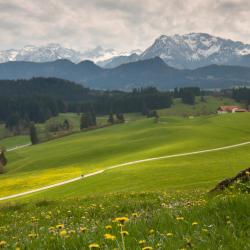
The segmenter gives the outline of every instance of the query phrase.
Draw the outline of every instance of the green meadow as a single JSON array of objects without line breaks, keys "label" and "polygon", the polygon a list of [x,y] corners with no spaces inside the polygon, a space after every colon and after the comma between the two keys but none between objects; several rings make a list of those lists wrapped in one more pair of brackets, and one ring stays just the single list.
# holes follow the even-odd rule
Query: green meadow
[{"label": "green meadow", "polygon": [[35,202],[28,202],[0,205],[0,247],[6,249],[30,249],[34,250],[41,249],[99,249],[156,250],[213,249],[247,250],[250,246],[249,235],[250,221],[249,223],[250,210],[249,195],[239,194],[225,194],[212,197],[208,197],[197,192],[179,192],[172,194],[165,192],[145,193],[147,192],[106,195],[102,196],[96,196],[75,199],[75,198],[55,200],[42,200]]},{"label": "green meadow", "polygon": [[[5,174],[0,176],[0,188],[2,196],[16,193],[17,190],[21,192],[51,184],[96,171],[114,165],[147,158],[214,148],[250,141],[250,126],[248,122],[250,114],[217,115],[196,117],[194,119],[175,117],[162,117],[158,124],[152,119],[143,119],[136,121],[87,132],[79,133],[59,139],[7,153],[9,162]],[[165,182],[162,186],[146,183],[147,189],[163,189],[171,187],[170,183],[167,178],[168,174],[170,179],[177,175],[187,177],[185,181],[176,183],[173,179],[173,186],[189,184],[195,185],[195,178],[189,182],[189,176],[196,170],[202,175],[203,171],[209,172],[209,177],[204,180],[208,182],[215,181],[245,167],[248,155],[243,152],[249,150],[249,145],[240,148],[191,156],[155,161],[117,169],[112,171],[108,171],[105,175],[120,175],[119,171],[128,171],[128,175],[133,172],[151,176],[151,172],[158,173]],[[222,164],[210,165],[211,161],[216,161],[221,160]],[[184,170],[189,168],[192,170],[184,174]],[[131,174],[127,184],[130,188]],[[241,161],[235,162],[238,154]],[[101,174],[92,180],[102,178]],[[159,180],[152,178],[152,182],[159,182]],[[164,171],[167,176],[159,174]],[[231,160],[235,164],[230,164]],[[211,172],[209,168],[214,168]],[[114,183],[118,179],[114,178]],[[71,185],[80,185],[76,183]]]},{"label": "green meadow", "polygon": [[[250,157],[250,144],[243,146],[217,151],[138,163],[108,170],[98,175],[82,179],[72,183],[0,203],[0,248],[13,249],[117,249],[121,250],[184,249],[250,249],[249,195],[232,190],[211,195],[207,192],[222,179],[233,176],[243,169],[249,167]],[[200,116],[202,106],[194,108],[190,106],[183,116],[180,111],[182,104],[176,100],[176,110],[171,115],[168,109],[159,111],[160,117],[158,124],[151,118],[145,118],[138,114],[127,115],[125,123],[89,131],[79,132],[57,139],[6,153],[8,161],[4,174],[0,175],[0,197],[18,193],[56,183],[123,163],[151,158],[217,148],[250,141],[250,113],[244,113],[220,115],[214,114]],[[218,103],[212,98],[209,102],[210,109],[205,112],[212,113]],[[71,114],[71,118],[77,126],[79,116]],[[99,117],[99,121],[105,122],[106,117]],[[198,106],[203,104],[197,99]],[[60,115],[57,119],[66,119]],[[17,144],[14,140],[11,145]]]},{"label": "green meadow", "polygon": [[159,110],[160,117],[161,116],[191,116],[204,115],[215,114],[219,106],[230,105],[240,105],[240,104],[230,98],[224,97],[205,96],[203,102],[200,97],[196,97],[195,103],[194,105],[190,105],[184,104],[180,98],[174,99],[171,108]]}]

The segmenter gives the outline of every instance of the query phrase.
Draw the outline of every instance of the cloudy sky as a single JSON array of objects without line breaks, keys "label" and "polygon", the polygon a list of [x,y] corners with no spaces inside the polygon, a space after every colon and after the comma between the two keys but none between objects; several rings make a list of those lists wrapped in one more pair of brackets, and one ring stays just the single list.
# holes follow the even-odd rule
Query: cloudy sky
[{"label": "cloudy sky", "polygon": [[250,0],[244,0],[128,0],[47,0],[43,1],[39,0],[0,0],[0,32],[1,36],[0,49],[19,48],[27,44],[40,45],[44,45],[48,43],[59,43],[70,48],[81,50],[90,49],[98,45],[108,48],[115,48],[121,50],[129,50],[138,48],[143,49],[152,43],[154,39],[162,34],[168,35],[189,33],[194,32],[203,32],[210,33],[214,35],[250,43]]}]

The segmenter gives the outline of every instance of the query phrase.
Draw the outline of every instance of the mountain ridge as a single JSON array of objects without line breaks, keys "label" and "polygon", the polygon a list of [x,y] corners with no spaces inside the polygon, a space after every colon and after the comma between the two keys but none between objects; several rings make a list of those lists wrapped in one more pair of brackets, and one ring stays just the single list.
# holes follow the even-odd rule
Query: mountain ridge
[{"label": "mountain ridge", "polygon": [[128,61],[131,62],[151,58],[158,56],[171,66],[181,69],[192,69],[216,63],[216,64],[233,65],[245,65],[250,66],[250,44],[246,44],[239,41],[234,41],[230,39],[222,38],[205,33],[188,33],[190,34],[168,36],[162,35],[157,38],[152,45],[147,48],[146,50],[136,57],[132,58],[132,56],[114,58],[109,60],[106,65],[103,63],[104,66],[111,67]]},{"label": "mountain ridge", "polygon": [[137,50],[133,50],[130,52],[119,52],[113,49],[103,49],[101,46],[82,52],[63,47],[59,44],[53,43],[43,46],[38,46],[28,45],[18,50],[11,49],[4,51],[0,51],[0,62],[15,61],[46,62],[51,62],[59,59],[67,59],[75,63],[78,63],[84,60],[89,60],[93,61],[98,65],[105,68],[114,68],[123,64],[153,58],[157,56],[164,60],[164,62],[173,67],[180,69],[193,69],[213,64],[231,65],[250,66],[250,44],[223,38],[217,36],[213,36],[207,33],[190,33],[182,35],[176,34],[171,36],[163,35],[159,36],[150,46],[143,51]]},{"label": "mountain ridge", "polygon": [[136,61],[131,63],[123,64],[115,68],[108,69],[100,67],[93,62],[88,60],[76,64],[64,59],[51,62],[40,63],[32,62],[9,62],[0,64],[0,79],[4,80],[29,79],[35,77],[54,77],[76,82],[88,87],[106,90],[104,89],[130,90],[134,88],[150,86],[154,86],[160,89],[171,89],[175,87],[190,86],[198,86],[202,88],[227,88],[238,85],[250,85],[250,68],[244,66],[211,65],[190,70],[188,69],[177,69],[168,65],[159,57],[149,59]]}]

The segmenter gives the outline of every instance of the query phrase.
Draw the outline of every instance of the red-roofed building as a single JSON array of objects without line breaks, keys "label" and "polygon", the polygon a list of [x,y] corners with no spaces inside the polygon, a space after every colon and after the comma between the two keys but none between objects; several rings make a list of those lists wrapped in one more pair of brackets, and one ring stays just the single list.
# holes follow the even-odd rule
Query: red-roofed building
[{"label": "red-roofed building", "polygon": [[218,114],[230,113],[243,112],[247,112],[249,111],[238,106],[220,106],[217,111]]}]

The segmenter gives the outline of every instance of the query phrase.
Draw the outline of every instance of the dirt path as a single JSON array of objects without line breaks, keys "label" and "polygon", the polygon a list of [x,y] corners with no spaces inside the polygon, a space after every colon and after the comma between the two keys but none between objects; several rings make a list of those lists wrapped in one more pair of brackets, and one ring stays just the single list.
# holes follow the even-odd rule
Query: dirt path
[{"label": "dirt path", "polygon": [[17,150],[22,148],[27,147],[31,145],[31,143],[26,144],[22,145],[7,149],[6,151],[9,152]]},{"label": "dirt path", "polygon": [[[78,177],[65,181],[50,185],[44,186],[44,187],[24,192],[17,194],[7,196],[0,198],[0,202],[1,201],[7,200],[23,196],[41,191],[49,189],[55,187],[62,186],[66,184],[81,180],[85,178],[86,178],[100,174],[101,174],[106,171],[124,166],[127,166],[141,163],[146,162],[159,160],[164,159],[174,158],[192,155],[200,154],[218,151],[230,149],[243,146],[248,145],[250,144],[250,141],[242,143],[221,147],[212,149],[210,149],[197,151],[185,153],[176,154],[150,158],[134,161],[129,162],[116,165],[108,167],[102,170],[101,170]],[[15,149],[10,149],[13,150],[17,150]]]}]

